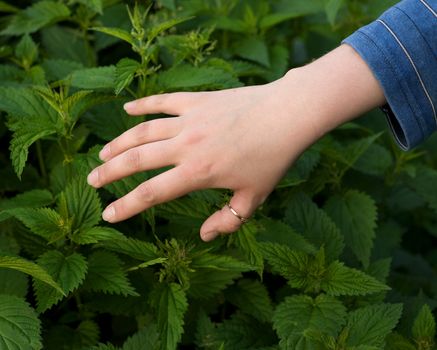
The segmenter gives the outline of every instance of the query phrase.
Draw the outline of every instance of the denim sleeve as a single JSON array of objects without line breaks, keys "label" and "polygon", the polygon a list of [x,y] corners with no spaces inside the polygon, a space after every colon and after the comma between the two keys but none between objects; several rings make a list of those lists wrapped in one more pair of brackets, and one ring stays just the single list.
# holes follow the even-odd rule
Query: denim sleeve
[{"label": "denim sleeve", "polygon": [[403,0],[382,14],[380,18],[368,25],[361,28],[343,41],[354,48],[366,62],[379,82],[383,89],[388,104],[381,109],[386,113],[389,124],[399,145],[402,149],[407,150],[417,145],[437,129],[436,121],[437,97],[437,0]]}]

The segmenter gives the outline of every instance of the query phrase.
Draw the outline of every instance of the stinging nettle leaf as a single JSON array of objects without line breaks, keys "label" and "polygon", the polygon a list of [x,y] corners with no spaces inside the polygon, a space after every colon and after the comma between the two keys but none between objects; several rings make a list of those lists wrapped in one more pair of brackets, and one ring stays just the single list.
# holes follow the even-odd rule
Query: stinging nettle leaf
[{"label": "stinging nettle leaf", "polygon": [[18,208],[16,209],[8,210],[7,213],[19,220],[34,234],[43,238],[47,241],[51,241],[59,237],[64,237],[69,233],[70,229],[69,223],[62,218],[57,212],[49,208],[40,208],[36,209],[32,208]]},{"label": "stinging nettle leaf", "polygon": [[30,35],[25,34],[15,48],[15,54],[18,59],[22,62],[25,67],[30,67],[36,60],[38,56],[38,48],[37,46],[30,36]]},{"label": "stinging nettle leaf", "polygon": [[115,84],[116,70],[116,66],[101,66],[103,67],[91,68],[87,68],[73,71],[70,77],[70,82],[72,86],[83,89],[95,90],[96,89],[113,89]]},{"label": "stinging nettle leaf", "polygon": [[70,17],[70,11],[67,6],[61,3],[53,1],[43,1],[39,1],[19,12],[14,16],[9,24],[1,33],[4,35],[19,35],[34,32],[46,26]]},{"label": "stinging nettle leaf", "polygon": [[314,299],[309,296],[302,295],[287,297],[276,309],[273,318],[273,327],[277,332],[280,339],[281,349],[294,350],[317,349],[315,341],[310,337],[306,337],[310,331],[316,331],[336,337],[346,320],[346,309],[340,301],[330,296],[324,295],[320,295]]},{"label": "stinging nettle leaf", "polygon": [[120,28],[99,27],[94,27],[89,29],[104,33],[122,40],[132,45],[134,45],[134,39],[131,34],[127,31]]},{"label": "stinging nettle leaf", "polygon": [[132,238],[124,238],[120,239],[115,239],[105,240],[101,241],[99,245],[103,247],[108,250],[129,256],[132,258],[143,261],[148,261],[153,260],[160,257],[158,253],[158,249],[154,244],[140,240]]},{"label": "stinging nettle leaf", "polygon": [[234,286],[229,287],[225,292],[226,299],[239,308],[243,312],[252,316],[262,322],[271,322],[273,314],[273,309],[272,302],[268,293],[266,286],[259,281],[258,280],[242,279]]},{"label": "stinging nettle leaf", "polygon": [[82,230],[72,235],[71,240],[76,243],[81,245],[98,243],[102,241],[123,239],[126,238],[122,233],[112,228],[108,227],[95,226],[89,229]]},{"label": "stinging nettle leaf", "polygon": [[33,262],[27,260],[20,257],[0,256],[0,268],[4,268],[16,270],[27,274],[38,280],[39,280],[45,283],[58,291],[61,295],[65,295],[62,289],[53,279],[48,273],[45,269],[38,265]]},{"label": "stinging nettle leaf", "polygon": [[14,209],[21,208],[27,208],[40,207],[51,204],[53,201],[53,196],[49,191],[45,190],[34,189],[30,191],[19,194],[12,198],[0,200],[0,222],[7,219],[12,216],[9,211]]},{"label": "stinging nettle leaf", "polygon": [[328,294],[334,296],[345,295],[364,295],[389,290],[390,288],[381,282],[359,270],[347,267],[342,263],[338,261],[334,262],[328,267],[320,287]]},{"label": "stinging nettle leaf", "polygon": [[101,220],[101,202],[96,190],[88,185],[84,177],[80,177],[73,180],[67,187],[63,193],[66,202],[69,218],[72,218],[72,228],[73,232],[76,230],[87,230],[98,224]]},{"label": "stinging nettle leaf", "polygon": [[[78,253],[74,253],[68,256],[63,255],[60,251],[48,251],[38,258],[38,265],[44,268],[60,286],[65,294],[66,295],[78,288],[81,285],[85,278],[87,270],[87,263],[84,257]],[[42,283],[35,279],[34,284],[38,306],[36,311],[43,312],[59,302],[64,296],[64,295]]]},{"label": "stinging nettle leaf", "polygon": [[307,240],[318,248],[324,247],[327,260],[332,261],[337,260],[344,248],[343,238],[338,227],[327,214],[324,210],[320,209],[309,197],[301,193],[293,197],[286,209],[285,221],[292,226],[295,230],[303,235]]},{"label": "stinging nettle leaf", "polygon": [[347,341],[347,345],[352,346],[361,346],[365,345],[369,346],[382,347],[384,344],[385,338],[392,330],[396,325],[402,313],[402,304],[380,304],[378,305],[372,305],[358,309],[350,313],[348,317],[347,327],[349,328],[349,335]]},{"label": "stinging nettle leaf", "polygon": [[430,308],[427,304],[424,304],[422,308],[420,309],[419,313],[414,321],[412,329],[412,334],[417,343],[425,343],[432,345],[434,341],[436,333],[436,322]]},{"label": "stinging nettle leaf", "polygon": [[140,66],[139,62],[135,60],[127,58],[123,58],[118,62],[116,66],[115,77],[115,94],[118,95],[122,90],[130,85],[134,78],[136,72]]},{"label": "stinging nettle leaf", "polygon": [[139,295],[132,286],[125,272],[122,267],[122,262],[115,254],[108,252],[100,251],[96,251],[89,256],[88,261],[88,273],[83,287],[88,290],[110,294],[115,294],[137,296]]},{"label": "stinging nettle leaf", "polygon": [[342,195],[337,195],[330,198],[325,205],[325,209],[341,230],[347,244],[360,262],[367,268],[369,265],[371,252],[373,247],[373,241],[375,237],[376,222],[377,216],[377,209],[374,200],[366,194],[355,190],[351,190]]},{"label": "stinging nettle leaf", "polygon": [[22,299],[14,296],[0,295],[0,349],[5,350],[38,350],[42,349],[41,334],[41,323],[37,316],[36,312]]},{"label": "stinging nettle leaf", "polygon": [[153,292],[151,299],[152,306],[157,310],[157,320],[161,343],[161,350],[175,350],[181,338],[183,332],[184,318],[185,312],[187,311],[188,305],[186,296],[180,285],[173,283],[159,285]]}]

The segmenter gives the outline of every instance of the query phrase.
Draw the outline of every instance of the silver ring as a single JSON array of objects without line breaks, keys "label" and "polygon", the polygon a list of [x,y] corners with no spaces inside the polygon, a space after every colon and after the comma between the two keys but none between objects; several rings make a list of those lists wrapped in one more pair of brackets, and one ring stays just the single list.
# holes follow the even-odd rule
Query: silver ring
[{"label": "silver ring", "polygon": [[226,205],[234,216],[238,218],[241,222],[243,224],[249,221],[249,218],[244,217],[238,214],[238,212],[229,204],[231,203],[227,203]]}]

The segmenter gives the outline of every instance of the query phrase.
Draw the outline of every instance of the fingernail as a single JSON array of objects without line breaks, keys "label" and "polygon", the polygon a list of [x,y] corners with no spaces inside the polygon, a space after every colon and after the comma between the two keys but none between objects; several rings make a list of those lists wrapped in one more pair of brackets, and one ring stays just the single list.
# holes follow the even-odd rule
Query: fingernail
[{"label": "fingernail", "polygon": [[132,102],[125,103],[123,107],[125,110],[126,111],[127,111],[134,108],[136,104],[136,101],[130,101]]},{"label": "fingernail", "polygon": [[102,216],[103,220],[108,221],[110,221],[114,218],[115,214],[115,208],[113,206],[109,206],[103,211]]},{"label": "fingernail", "polygon": [[206,242],[212,241],[213,240],[217,237],[218,233],[219,232],[213,231],[211,231],[206,233],[202,235],[201,236],[202,240]]},{"label": "fingernail", "polygon": [[94,170],[88,175],[87,180],[88,184],[92,186],[96,186],[98,182],[98,170]]},{"label": "fingernail", "polygon": [[99,158],[103,161],[104,161],[109,158],[110,154],[110,145],[108,144],[103,147],[99,154]]}]

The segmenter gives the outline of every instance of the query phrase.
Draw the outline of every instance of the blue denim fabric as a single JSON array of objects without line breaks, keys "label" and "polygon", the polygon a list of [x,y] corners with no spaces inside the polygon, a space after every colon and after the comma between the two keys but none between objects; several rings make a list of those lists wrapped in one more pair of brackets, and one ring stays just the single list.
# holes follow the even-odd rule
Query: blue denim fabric
[{"label": "blue denim fabric", "polygon": [[367,63],[382,86],[388,105],[382,108],[387,115],[389,124],[399,145],[402,149],[407,150],[417,145],[437,129],[437,118],[436,114],[437,106],[437,0],[403,0],[382,14],[379,19],[360,29],[347,38],[343,42],[353,47]]}]

